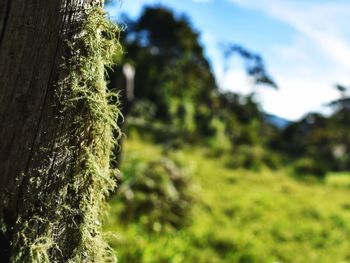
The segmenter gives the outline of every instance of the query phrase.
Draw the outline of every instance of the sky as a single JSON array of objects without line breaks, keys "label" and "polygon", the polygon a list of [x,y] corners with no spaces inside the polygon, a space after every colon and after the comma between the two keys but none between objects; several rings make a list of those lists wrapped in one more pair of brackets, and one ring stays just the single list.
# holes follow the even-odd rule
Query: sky
[{"label": "sky", "polygon": [[251,83],[245,73],[242,62],[237,58],[232,58],[228,72],[224,70],[222,51],[220,47],[220,43],[230,43],[239,44],[263,57],[268,72],[279,86],[278,91],[262,86],[255,89],[258,93],[257,97],[264,111],[292,120],[298,120],[308,112],[317,111],[325,113],[330,111],[324,104],[339,97],[334,84],[350,85],[350,25],[349,21],[350,5],[350,0],[174,0],[124,0],[107,9],[112,18],[118,20],[120,13],[126,13],[133,18],[137,18],[145,5],[150,4],[161,4],[172,9],[178,14],[185,14],[190,18],[193,28],[200,32],[200,40],[217,79],[220,89],[229,90],[246,94],[254,90]]}]

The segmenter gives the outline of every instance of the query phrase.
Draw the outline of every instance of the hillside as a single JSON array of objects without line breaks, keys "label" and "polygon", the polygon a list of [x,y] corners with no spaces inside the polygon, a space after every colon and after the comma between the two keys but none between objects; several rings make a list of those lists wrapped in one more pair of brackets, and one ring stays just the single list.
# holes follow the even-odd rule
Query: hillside
[{"label": "hillside", "polygon": [[[120,204],[116,195],[111,200],[112,209],[105,227],[106,232],[117,233],[117,237],[111,238],[110,243],[118,255],[120,262],[278,262],[318,262],[350,262],[350,203],[349,199],[350,177],[346,174],[329,174],[324,181],[309,180],[298,180],[288,176],[286,171],[267,171],[255,172],[243,170],[231,170],[225,166],[225,158],[220,159],[208,157],[204,148],[177,150],[176,155],[184,160],[193,169],[193,180],[195,184],[196,202],[193,208],[193,222],[182,230],[153,233],[148,233],[135,223],[124,225],[118,219]],[[126,139],[124,163],[135,156],[143,160],[151,160],[162,155],[162,150],[160,146],[135,138]]]},{"label": "hillside", "polygon": [[264,114],[264,120],[268,123],[274,126],[279,129],[283,129],[285,128],[292,123],[294,123],[291,121],[273,114],[265,113]]}]

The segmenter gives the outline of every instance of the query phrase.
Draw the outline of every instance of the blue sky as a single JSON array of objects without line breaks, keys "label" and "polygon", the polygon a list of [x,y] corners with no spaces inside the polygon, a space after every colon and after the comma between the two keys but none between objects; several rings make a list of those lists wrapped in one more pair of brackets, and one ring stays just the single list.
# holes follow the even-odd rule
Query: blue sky
[{"label": "blue sky", "polygon": [[210,61],[221,89],[247,93],[253,90],[251,82],[244,73],[242,62],[236,59],[230,62],[230,70],[225,72],[219,43],[227,42],[240,44],[253,51],[262,55],[264,59],[269,73],[276,81],[280,87],[278,91],[264,87],[258,88],[258,98],[265,111],[293,120],[300,118],[306,113],[312,111],[327,111],[322,105],[339,96],[333,87],[337,83],[350,86],[350,25],[349,21],[350,7],[350,0],[200,0],[123,0],[121,3],[109,8],[110,15],[116,19],[122,11],[134,18],[138,16],[145,4],[160,4],[174,9],[177,14],[184,13],[188,15],[194,28],[201,32],[201,41],[206,51],[206,56]]}]

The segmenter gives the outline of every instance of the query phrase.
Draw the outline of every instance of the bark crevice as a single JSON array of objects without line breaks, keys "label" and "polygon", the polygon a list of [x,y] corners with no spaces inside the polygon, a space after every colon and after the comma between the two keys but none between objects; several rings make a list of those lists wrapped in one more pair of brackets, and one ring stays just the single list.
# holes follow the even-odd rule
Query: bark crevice
[{"label": "bark crevice", "polygon": [[11,8],[11,0],[6,0],[8,1],[4,1],[1,5],[0,3],[0,10],[3,10],[3,14],[0,15],[0,35],[0,48],[1,48],[3,40],[7,26],[7,21],[8,21]]}]

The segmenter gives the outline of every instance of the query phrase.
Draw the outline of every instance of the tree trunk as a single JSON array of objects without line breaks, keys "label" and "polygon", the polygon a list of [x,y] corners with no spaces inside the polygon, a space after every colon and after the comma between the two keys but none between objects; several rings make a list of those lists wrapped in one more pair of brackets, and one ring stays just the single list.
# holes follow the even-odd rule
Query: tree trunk
[{"label": "tree trunk", "polygon": [[102,5],[97,0],[1,0],[0,5],[0,247],[0,262],[105,262],[112,259],[100,236],[99,208],[109,190],[113,188],[113,181],[110,177],[109,163],[113,141],[112,137],[117,112],[115,106],[111,105],[104,81],[104,67],[112,62],[108,58],[118,47],[114,41],[116,30],[105,19],[98,6]]}]

